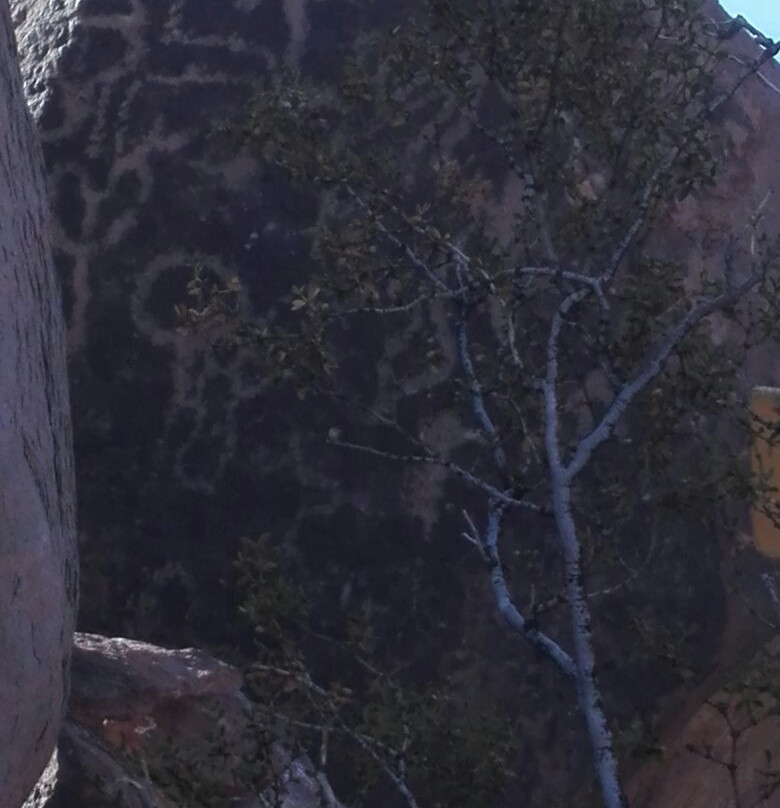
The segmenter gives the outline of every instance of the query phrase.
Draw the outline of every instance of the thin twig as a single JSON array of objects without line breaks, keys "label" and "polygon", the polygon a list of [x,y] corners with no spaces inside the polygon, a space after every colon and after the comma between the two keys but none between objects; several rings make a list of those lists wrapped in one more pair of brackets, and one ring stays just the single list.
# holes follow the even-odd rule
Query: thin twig
[{"label": "thin twig", "polygon": [[765,572],[760,576],[769,595],[775,617],[780,621],[780,597],[778,593],[776,582],[774,576],[769,572]]},{"label": "thin twig", "polygon": [[453,462],[431,455],[419,455],[401,454],[380,450],[374,447],[344,441],[339,438],[331,437],[328,442],[334,445],[397,462],[409,464],[425,464],[441,466],[475,487],[482,490],[498,501],[508,506],[521,508],[542,515],[549,516],[550,512],[548,508],[523,499],[518,499],[499,489]]}]

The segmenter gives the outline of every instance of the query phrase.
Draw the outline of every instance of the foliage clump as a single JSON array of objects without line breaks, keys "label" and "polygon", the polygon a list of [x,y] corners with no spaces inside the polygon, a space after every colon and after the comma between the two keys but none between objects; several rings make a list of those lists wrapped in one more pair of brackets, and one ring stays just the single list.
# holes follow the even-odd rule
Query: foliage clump
[{"label": "foliage clump", "polygon": [[281,571],[281,559],[265,535],[257,540],[245,540],[236,564],[243,601],[241,611],[256,635],[256,660],[248,669],[248,682],[258,713],[288,747],[304,751],[321,771],[332,771],[333,788],[348,805],[393,788],[412,792],[420,805],[442,808],[481,806],[495,798],[506,784],[516,743],[492,704],[484,705],[447,681],[414,682],[402,668],[388,671],[378,640],[365,613],[344,613],[326,632],[317,627],[317,621],[300,589],[287,582]]},{"label": "foliage clump", "polygon": [[140,752],[127,750],[140,776],[148,778],[170,798],[189,808],[220,808],[231,795],[262,793],[270,806],[281,805],[292,759],[305,759],[308,775],[319,783],[324,793],[337,792],[341,801],[331,805],[366,804],[398,788],[429,808],[480,808],[497,797],[511,778],[511,763],[517,745],[492,704],[483,709],[462,689],[446,681],[415,683],[401,670],[387,671],[366,617],[349,613],[328,632],[316,629],[309,604],[300,588],[286,581],[279,553],[265,535],[255,540],[244,539],[235,567],[243,623],[253,634],[255,651],[245,669],[246,693],[250,700],[245,725],[239,735],[228,732],[224,712],[217,703],[207,710],[211,728],[198,742],[183,743],[151,731]]}]

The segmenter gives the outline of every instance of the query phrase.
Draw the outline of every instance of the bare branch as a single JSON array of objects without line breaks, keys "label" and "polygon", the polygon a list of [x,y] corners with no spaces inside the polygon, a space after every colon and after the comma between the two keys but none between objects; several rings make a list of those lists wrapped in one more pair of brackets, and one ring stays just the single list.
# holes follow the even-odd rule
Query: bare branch
[{"label": "bare branch", "polygon": [[324,803],[324,808],[345,808],[344,804],[336,797],[326,772],[328,752],[328,742],[329,734],[327,729],[323,729],[321,736],[321,741],[319,755],[319,766],[315,773],[315,778],[320,788],[320,792]]},{"label": "bare branch", "polygon": [[424,304],[428,304],[436,300],[452,299],[457,297],[459,293],[455,291],[430,294],[423,294],[406,303],[393,306],[362,306],[346,309],[341,309],[337,312],[338,316],[342,316],[360,314],[377,314],[382,315],[403,314],[408,313],[415,308]]},{"label": "bare branch", "polygon": [[552,322],[548,338],[546,372],[543,388],[545,411],[544,432],[549,464],[553,477],[557,474],[560,467],[560,449],[558,439],[558,430],[559,426],[557,389],[558,379],[558,360],[560,337],[566,314],[587,296],[588,289],[581,289],[568,295],[558,308]]},{"label": "bare branch", "polygon": [[488,557],[485,548],[484,544],[481,539],[479,532],[468,512],[464,509],[462,512],[465,519],[469,527],[469,531],[463,531],[461,535],[464,539],[475,547],[484,561],[488,561]]},{"label": "bare branch", "polygon": [[513,271],[516,276],[542,276],[557,280],[564,280],[571,281],[589,288],[596,296],[601,306],[604,310],[609,310],[609,305],[603,291],[604,276],[600,277],[594,277],[583,273],[549,267],[533,267],[529,266],[519,268]]},{"label": "bare branch", "polygon": [[[774,92],[780,95],[780,88],[761,73],[757,71],[756,76],[764,85]],[[746,67],[751,67],[750,63],[730,53],[728,59]]]},{"label": "bare branch", "polygon": [[773,57],[780,50],[780,46],[775,41],[768,37],[761,31],[755,27],[742,15],[737,15],[736,17],[718,26],[716,34],[718,39],[723,40],[730,39],[741,30],[746,30],[751,34],[755,42],[767,51],[772,51],[777,48],[779,50],[773,53]]},{"label": "bare branch", "polygon": [[625,808],[626,802],[620,783],[612,733],[607,720],[596,677],[591,618],[582,567],[582,549],[571,510],[571,477],[561,466],[557,386],[558,382],[558,356],[561,332],[566,314],[590,293],[588,289],[580,289],[565,298],[554,315],[548,339],[547,352],[547,369],[543,389],[545,408],[544,431],[551,488],[551,498],[558,536],[558,542],[564,558],[564,571],[572,628],[577,699],[585,720],[592,751],[594,767],[600,783],[602,794],[606,808]]},{"label": "bare branch", "polygon": [[756,607],[748,598],[739,583],[734,589],[745,607],[749,613],[763,624],[772,630],[776,631],[780,628],[780,624],[772,622],[763,616]]},{"label": "bare branch", "polygon": [[[734,95],[745,81],[754,74],[774,91],[780,93],[780,89],[762,75],[758,70],[780,52],[780,42],[776,43],[764,35],[739,15],[718,32],[718,38],[723,39],[729,38],[743,28],[749,31],[764,51],[757,59],[748,63],[730,54],[729,58],[749,68],[736,82],[731,89],[723,94],[705,110],[709,116]],[[602,277],[605,280],[613,278],[618,268],[645,222],[653,194],[662,175],[671,168],[680,153],[680,147],[676,146],[655,170],[648,181],[642,194],[638,213],[612,257]]]},{"label": "bare branch", "polygon": [[777,585],[774,577],[770,572],[766,572],[761,575],[762,581],[769,594],[775,616],[778,621],[780,621],[780,597],[778,594]]},{"label": "bare branch", "polygon": [[467,332],[468,303],[464,289],[462,296],[461,312],[456,325],[456,344],[461,366],[465,375],[471,400],[471,409],[485,435],[493,448],[493,455],[497,468],[502,475],[506,476],[507,468],[507,461],[505,452],[501,444],[501,439],[498,431],[486,408],[484,398],[482,386],[476,373],[471,357]]},{"label": "bare branch", "polygon": [[409,808],[419,808],[417,801],[408,786],[402,772],[396,772],[387,762],[367,741],[364,736],[351,730],[350,728],[344,727],[344,732],[373,759],[380,767],[399,793],[403,798]]},{"label": "bare branch", "polygon": [[680,152],[679,146],[671,151],[663,161],[655,168],[640,197],[640,203],[637,215],[613,254],[600,279],[601,283],[608,284],[613,280],[619,267],[646,221],[651,202],[661,176],[670,169]]},{"label": "bare branch", "polygon": [[629,406],[648,384],[659,375],[671,353],[700,322],[713,313],[735,303],[760,282],[763,273],[754,272],[741,284],[715,298],[704,300],[693,307],[688,313],[651,352],[633,379],[623,386],[596,427],[584,438],[580,441],[565,471],[567,478],[572,479],[581,471],[591,458],[595,450],[611,436],[615,426]]},{"label": "bare branch", "polygon": [[527,500],[518,499],[488,483],[455,463],[432,455],[404,455],[377,449],[373,447],[344,441],[334,437],[330,437],[328,442],[333,445],[358,451],[371,455],[398,462],[412,464],[424,464],[437,465],[447,469],[465,481],[488,494],[493,498],[507,506],[525,509],[540,515],[550,516],[550,510]]},{"label": "bare branch", "polygon": [[[327,808],[345,808],[333,791],[324,769],[323,758],[327,763],[327,737],[329,732],[335,732],[351,740],[371,757],[380,767],[404,799],[410,808],[420,808],[405,780],[403,774],[395,772],[382,754],[398,757],[398,752],[374,738],[370,738],[353,729],[345,723],[336,710],[332,710],[333,726],[304,721],[275,711],[271,708],[261,705],[257,705],[258,710],[289,725],[317,732],[321,734],[320,755],[320,768],[316,771],[315,776]],[[306,683],[312,685],[315,692],[325,692],[310,680]],[[280,669],[271,669],[281,674],[286,672]]]},{"label": "bare branch", "polygon": [[[613,594],[628,586],[638,578],[640,574],[648,565],[655,551],[656,537],[656,531],[653,530],[649,549],[645,557],[637,568],[632,568],[621,558],[620,563],[628,571],[629,575],[616,583],[588,593],[587,598],[591,600]],[[536,604],[534,608],[534,614],[540,615],[558,606],[569,602],[565,593],[560,592],[541,604]]]},{"label": "bare branch", "polygon": [[566,651],[533,623],[525,619],[515,605],[509,593],[503,571],[499,548],[501,523],[504,507],[497,503],[491,503],[483,544],[489,567],[492,587],[498,611],[512,630],[520,635],[555,663],[560,670],[569,678],[575,678],[577,674],[575,663]]},{"label": "bare branch", "polygon": [[707,109],[707,113],[710,115],[731,99],[746,81],[752,76],[759,73],[761,67],[780,53],[780,42],[776,43],[764,37],[766,44],[759,42],[764,48],[763,52],[751,62],[748,65],[749,69],[735,82],[729,90],[721,94]]},{"label": "bare branch", "polygon": [[354,398],[330,389],[317,386],[315,388],[319,394],[336,399],[364,413],[381,424],[391,429],[427,454],[431,455],[431,450],[421,439],[402,427],[397,421],[384,415],[377,410],[362,403]]}]

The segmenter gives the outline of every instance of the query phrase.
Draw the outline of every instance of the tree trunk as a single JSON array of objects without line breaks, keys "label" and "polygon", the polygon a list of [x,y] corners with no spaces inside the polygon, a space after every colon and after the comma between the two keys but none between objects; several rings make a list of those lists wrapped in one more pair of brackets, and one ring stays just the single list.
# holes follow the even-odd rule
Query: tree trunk
[{"label": "tree trunk", "polygon": [[75,506],[71,433],[66,371],[64,323],[50,249],[41,152],[24,96],[8,1],[0,0],[0,807],[19,808],[52,754],[65,708],[78,581],[75,535]]}]

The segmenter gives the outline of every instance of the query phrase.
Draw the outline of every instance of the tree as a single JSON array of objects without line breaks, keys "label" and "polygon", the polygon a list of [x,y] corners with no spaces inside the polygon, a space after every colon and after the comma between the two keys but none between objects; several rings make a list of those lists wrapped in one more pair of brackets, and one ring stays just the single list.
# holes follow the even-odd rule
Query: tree
[{"label": "tree", "polygon": [[[444,469],[468,490],[464,537],[484,561],[496,606],[508,629],[549,659],[572,689],[584,721],[604,806],[624,806],[613,733],[600,688],[594,646],[594,598],[636,579],[637,566],[615,581],[631,542],[647,514],[732,515],[751,498],[762,496],[742,460],[734,460],[735,374],[749,346],[777,336],[777,248],[760,229],[765,197],[740,233],[719,233],[722,261],[695,273],[664,246],[677,204],[706,192],[716,181],[721,143],[714,114],[779,47],[765,39],[763,55],[727,86],[720,77],[721,42],[734,28],[720,30],[702,17],[694,0],[601,0],[586,4],[547,0],[534,3],[425,0],[417,12],[378,41],[365,41],[346,67],[338,90],[287,74],[257,93],[246,122],[226,130],[270,167],[323,194],[319,223],[309,232],[320,269],[292,291],[289,314],[260,323],[233,319],[230,298],[240,287],[219,288],[199,274],[190,288],[196,303],[179,311],[188,323],[229,322],[232,342],[256,356],[271,378],[340,401],[364,418],[365,441],[335,425],[327,437],[330,445],[388,462]],[[400,413],[403,384],[378,406],[355,395],[346,347],[371,332],[420,342],[417,372],[439,378],[436,395],[418,403],[414,419]],[[467,412],[479,435],[457,459],[430,445],[423,426],[441,406]],[[540,537],[557,551],[558,573],[542,575],[531,566],[507,578],[507,551]],[[561,605],[568,609],[569,627],[542,628],[542,617]],[[705,327],[716,317],[734,338],[715,343]],[[501,187],[497,165],[511,178]]]},{"label": "tree", "polygon": [[63,319],[50,250],[42,156],[24,96],[8,2],[0,2],[0,108],[4,124],[0,136],[0,332],[0,410],[0,590],[2,597],[0,628],[0,805],[15,808],[23,803],[52,754],[64,713],[68,689],[68,672],[77,601],[77,567],[75,533],[75,499]]}]

